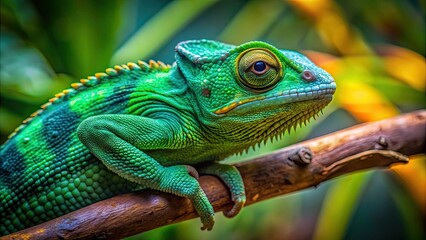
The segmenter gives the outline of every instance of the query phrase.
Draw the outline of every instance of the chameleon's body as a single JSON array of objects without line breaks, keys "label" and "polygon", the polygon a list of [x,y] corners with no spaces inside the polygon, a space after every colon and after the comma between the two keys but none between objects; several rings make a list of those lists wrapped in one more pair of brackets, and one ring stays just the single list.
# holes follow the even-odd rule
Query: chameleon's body
[{"label": "chameleon's body", "polygon": [[237,47],[212,41],[202,40],[183,42],[176,47],[176,63],[171,66],[158,62],[132,64],[119,66],[83,80],[57,95],[18,128],[0,149],[0,234],[4,235],[49,220],[103,199],[122,193],[142,188],[151,188],[190,198],[206,229],[213,227],[213,210],[195,177],[197,173],[190,165],[204,164],[196,169],[202,173],[219,175],[229,187],[235,204],[225,215],[234,216],[239,212],[245,201],[244,187],[237,169],[216,162],[276,135],[316,114],[330,102],[336,86],[329,74],[312,64],[307,58],[296,52],[279,50],[263,42],[250,42]]}]

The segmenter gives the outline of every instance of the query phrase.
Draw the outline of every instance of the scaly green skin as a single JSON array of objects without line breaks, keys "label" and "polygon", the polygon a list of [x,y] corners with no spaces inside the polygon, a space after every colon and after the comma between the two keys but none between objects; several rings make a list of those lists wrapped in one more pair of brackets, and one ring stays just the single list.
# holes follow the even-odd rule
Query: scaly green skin
[{"label": "scaly green skin", "polygon": [[176,48],[176,63],[171,66],[156,62],[122,65],[83,80],[53,98],[22,125],[0,149],[0,192],[1,196],[0,215],[0,231],[3,235],[32,226],[118,194],[144,188],[151,188],[189,198],[200,216],[204,229],[211,229],[214,223],[212,207],[196,180],[197,172],[191,165],[195,166],[200,173],[217,175],[229,186],[235,206],[224,214],[232,218],[240,211],[245,201],[244,186],[238,171],[233,167],[216,162],[276,135],[316,114],[331,101],[336,86],[330,75],[314,65],[303,55],[290,51],[281,51],[263,42],[251,42],[238,46],[234,46],[212,41],[200,40],[180,43]]}]

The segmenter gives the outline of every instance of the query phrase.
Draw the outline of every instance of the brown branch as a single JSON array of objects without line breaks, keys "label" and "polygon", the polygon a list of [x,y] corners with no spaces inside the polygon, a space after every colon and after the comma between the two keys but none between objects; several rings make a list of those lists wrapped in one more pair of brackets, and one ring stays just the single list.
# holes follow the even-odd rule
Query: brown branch
[{"label": "brown branch", "polygon": [[[378,167],[386,167],[398,163],[408,163],[408,158],[404,155],[412,155],[424,152],[425,146],[426,111],[418,111],[378,122],[363,124],[285,148],[267,155],[237,165],[242,175],[246,188],[248,205],[277,196],[318,185],[322,182],[341,175],[363,169]],[[186,199],[163,193],[150,190],[144,190],[139,192],[121,195],[96,203],[40,225],[6,236],[6,238],[57,239],[88,239],[99,238],[116,239],[197,217],[191,203]],[[232,204],[227,190],[220,180],[211,176],[202,176],[199,181],[217,212],[229,208]]]}]

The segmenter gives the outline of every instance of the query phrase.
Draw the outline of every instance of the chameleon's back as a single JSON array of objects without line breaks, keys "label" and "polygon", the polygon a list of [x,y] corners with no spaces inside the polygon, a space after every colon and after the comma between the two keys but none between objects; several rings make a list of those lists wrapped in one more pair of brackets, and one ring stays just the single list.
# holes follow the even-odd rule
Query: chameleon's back
[{"label": "chameleon's back", "polygon": [[[151,72],[151,68],[144,63],[139,64],[146,67],[146,71],[141,70],[133,71],[124,66],[106,70],[109,75],[101,74],[88,78],[59,94],[23,124],[0,149],[0,231],[2,235],[44,222],[95,202],[134,189],[136,184],[129,182],[107,170],[105,166],[92,156],[89,151],[78,139],[76,129],[83,120],[93,115],[106,114],[129,113],[128,104],[131,94],[142,88],[149,74],[161,74],[167,72],[170,67],[162,65],[158,66],[156,71]],[[131,63],[128,67],[137,67]],[[119,74],[118,78],[113,74]]]}]

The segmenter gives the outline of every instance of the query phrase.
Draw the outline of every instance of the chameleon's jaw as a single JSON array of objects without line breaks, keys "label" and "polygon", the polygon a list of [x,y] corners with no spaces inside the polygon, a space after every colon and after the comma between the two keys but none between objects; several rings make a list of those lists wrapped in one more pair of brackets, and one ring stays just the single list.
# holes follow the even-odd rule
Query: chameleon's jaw
[{"label": "chameleon's jaw", "polygon": [[[225,121],[233,121],[237,115],[239,120],[244,122],[244,128],[235,128],[227,129],[228,133],[227,135],[231,142],[238,142],[238,146],[236,152],[242,152],[263,142],[267,142],[270,139],[281,137],[286,131],[290,132],[291,128],[296,129],[297,125],[306,124],[313,117],[315,118],[325,106],[329,104],[336,89],[336,84],[333,82],[316,85],[316,86],[305,88],[286,90],[268,96],[251,98],[248,100],[239,101],[220,109],[216,112],[217,116],[222,116]],[[297,111],[292,110],[297,109]]]},{"label": "chameleon's jaw", "polygon": [[[302,124],[306,125],[312,117],[315,118],[319,115],[323,108],[328,105],[332,98],[332,94],[323,96],[325,97],[319,101],[320,103],[315,100],[309,100],[302,102],[295,102],[295,104],[305,104],[310,105],[315,107],[311,108],[307,108],[302,111],[292,114],[285,114],[279,118],[266,119],[262,122],[257,122],[255,126],[249,126],[245,129],[249,130],[244,135],[239,137],[241,145],[240,144],[240,149],[236,151],[237,154],[241,154],[245,151],[246,152],[251,148],[255,149],[256,144],[259,148],[262,142],[265,144],[270,140],[277,140],[283,136],[286,132],[290,133],[291,129],[296,130],[297,126],[302,126]],[[314,106],[311,101],[316,101]]]},{"label": "chameleon's jaw", "polygon": [[333,95],[336,89],[336,84],[333,82],[326,84],[321,84],[316,86],[303,88],[286,90],[274,93],[273,95],[262,95],[234,101],[229,104],[214,111],[214,113],[220,115],[232,112],[232,110],[237,110],[250,111],[250,109],[258,109],[269,104],[286,104],[306,101],[313,100],[327,100],[331,101]]}]

